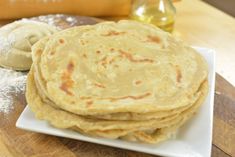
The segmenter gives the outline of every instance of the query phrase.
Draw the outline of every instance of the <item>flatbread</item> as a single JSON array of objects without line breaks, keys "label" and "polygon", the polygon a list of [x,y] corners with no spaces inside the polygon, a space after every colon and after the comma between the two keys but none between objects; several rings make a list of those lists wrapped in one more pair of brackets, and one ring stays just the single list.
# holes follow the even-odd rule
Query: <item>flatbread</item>
[{"label": "flatbread", "polygon": [[202,81],[206,79],[208,71],[206,61],[195,50],[187,46],[182,42],[175,39],[167,33],[161,31],[152,26],[132,21],[121,21],[117,23],[111,22],[106,22],[91,26],[82,26],[69,29],[58,33],[50,37],[46,40],[38,42],[33,49],[33,57],[35,61],[40,60],[35,66],[41,74],[37,74],[36,78],[42,85],[43,93],[60,108],[76,114],[85,115],[99,115],[124,112],[145,113],[176,109],[192,104],[197,99],[195,93]]},{"label": "flatbread", "polygon": [[200,97],[194,105],[193,108],[191,108],[181,113],[182,115],[182,119],[175,123],[175,124],[168,127],[163,128],[159,129],[156,129],[154,132],[150,133],[143,131],[136,131],[132,133],[126,135],[120,138],[131,141],[139,141],[147,143],[158,143],[163,141],[167,139],[173,138],[176,136],[178,129],[179,128],[189,120],[197,113],[199,108],[203,103],[208,93],[208,82],[206,81],[200,86],[201,95]]},{"label": "flatbread", "polygon": [[[89,117],[93,118],[110,120],[146,120],[159,118],[163,118],[167,116],[171,116],[183,111],[190,107],[191,107],[191,105],[187,105],[187,106],[180,107],[177,109],[173,109],[165,111],[152,112],[142,113],[135,113],[131,112],[127,113],[119,113],[107,114],[93,115]],[[51,105],[56,108],[59,108],[50,100],[49,102],[49,96],[46,90],[45,83],[46,85],[45,80],[42,79],[41,74],[39,67],[34,65],[33,69],[35,82],[36,85],[39,93],[40,93],[40,97],[42,97],[43,101]],[[43,38],[38,44],[37,42],[37,47],[39,47],[43,48],[43,43],[47,42],[49,38]],[[34,63],[37,64],[41,63],[40,62],[40,58],[39,57],[35,57],[34,59]],[[194,99],[191,104],[192,104],[198,99],[199,95],[198,94],[194,94],[196,95],[192,98]]]},{"label": "flatbread", "polygon": [[[207,81],[204,82],[199,90],[200,92],[200,97],[194,105],[190,108],[181,113],[176,117],[161,119],[158,121],[150,120],[152,121],[110,121],[106,120],[92,119],[74,114],[63,110],[54,108],[50,105],[42,101],[42,99],[37,92],[37,88],[35,84],[34,79],[32,72],[28,74],[27,84],[26,97],[30,107],[35,113],[37,118],[49,121],[53,126],[61,128],[69,128],[85,133],[89,135],[98,136],[109,138],[119,138],[121,137],[128,140],[133,139],[133,136],[141,141],[145,142],[152,143],[156,137],[156,133],[147,134],[146,131],[151,130],[157,130],[162,132],[161,135],[165,134],[165,129],[168,135],[171,132],[167,130],[170,130],[173,132],[180,126],[188,119],[189,119],[202,103],[204,101],[207,91],[208,87]],[[142,140],[146,137],[149,137],[145,140]],[[148,141],[151,137],[153,139]]]},{"label": "flatbread", "polygon": [[37,117],[41,119],[45,119],[49,121],[54,125],[57,127],[62,128],[69,128],[75,126],[87,131],[97,130],[124,129],[132,129],[134,128],[138,130],[138,129],[143,128],[151,128],[155,125],[159,125],[160,126],[158,127],[170,125],[168,121],[171,121],[176,118],[176,115],[171,116],[173,117],[169,117],[153,120],[148,120],[148,122],[144,121],[117,121],[101,120],[89,118],[71,113],[54,107],[50,105],[45,103],[39,95],[34,80],[33,76],[30,71],[29,75],[28,73],[27,86],[26,97],[30,107],[35,112]]},{"label": "flatbread", "polygon": [[90,25],[71,28],[54,34],[42,39],[35,44],[32,49],[32,54],[33,64],[27,78],[26,98],[30,108],[35,114],[38,119],[46,120],[52,125],[58,128],[71,129],[87,135],[116,139],[117,138],[133,141],[137,141],[151,143],[157,143],[167,139],[174,135],[178,128],[181,126],[196,113],[206,97],[208,90],[208,84],[207,80],[208,70],[207,64],[202,56],[186,44],[154,26],[133,21],[124,20],[117,22],[105,22],[91,26]]}]

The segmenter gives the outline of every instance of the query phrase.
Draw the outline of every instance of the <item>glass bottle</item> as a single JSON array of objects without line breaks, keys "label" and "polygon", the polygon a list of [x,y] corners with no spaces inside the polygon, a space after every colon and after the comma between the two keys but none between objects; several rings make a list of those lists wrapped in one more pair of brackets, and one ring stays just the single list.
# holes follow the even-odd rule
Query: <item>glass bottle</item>
[{"label": "glass bottle", "polygon": [[131,11],[130,18],[136,20],[148,23],[151,23],[168,32],[172,32],[173,30],[175,18],[176,10],[174,6],[173,5],[171,0],[133,0],[132,5],[132,9]]}]

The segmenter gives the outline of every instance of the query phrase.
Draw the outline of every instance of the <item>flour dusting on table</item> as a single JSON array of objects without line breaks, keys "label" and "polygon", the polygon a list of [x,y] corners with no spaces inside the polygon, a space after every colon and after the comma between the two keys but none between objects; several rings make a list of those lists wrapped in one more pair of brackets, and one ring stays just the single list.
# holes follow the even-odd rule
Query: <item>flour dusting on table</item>
[{"label": "flour dusting on table", "polygon": [[13,110],[13,106],[14,96],[18,96],[17,95],[22,93],[25,91],[26,79],[26,73],[21,72],[17,72],[13,70],[11,70],[0,68],[0,113],[2,112],[7,114],[8,113],[9,113],[12,108]]}]

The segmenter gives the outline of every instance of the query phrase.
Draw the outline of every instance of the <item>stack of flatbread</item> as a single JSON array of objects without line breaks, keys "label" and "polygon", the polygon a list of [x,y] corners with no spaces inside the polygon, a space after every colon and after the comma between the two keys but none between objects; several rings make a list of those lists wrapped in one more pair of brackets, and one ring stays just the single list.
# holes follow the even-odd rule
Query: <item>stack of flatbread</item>
[{"label": "stack of flatbread", "polygon": [[35,114],[37,118],[46,120],[55,127],[72,129],[81,133],[89,135],[110,138],[118,138],[133,141],[137,141],[151,143],[158,143],[171,137],[176,131],[181,126],[198,110],[207,95],[208,87],[207,77],[208,73],[207,64],[202,56],[193,49],[182,42],[152,25],[144,24],[132,21],[124,21],[114,22],[105,22],[94,25],[75,27],[56,33],[48,37],[42,39],[33,46],[33,64],[28,75],[26,96],[29,106]]}]

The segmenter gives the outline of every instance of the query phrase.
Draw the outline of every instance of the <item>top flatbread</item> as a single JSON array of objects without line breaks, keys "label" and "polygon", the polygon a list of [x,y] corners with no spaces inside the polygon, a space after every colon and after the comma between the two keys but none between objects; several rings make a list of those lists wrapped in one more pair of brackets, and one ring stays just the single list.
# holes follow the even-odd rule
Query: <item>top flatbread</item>
[{"label": "top flatbread", "polygon": [[174,38],[169,34],[160,30],[153,26],[132,21],[119,21],[118,23],[110,22],[105,22],[92,26],[84,26],[76,27],[57,33],[46,39],[39,41],[33,48],[33,60],[38,62],[35,66],[40,72],[40,80],[47,96],[54,104],[63,109],[74,113],[83,115],[108,114],[122,112],[128,112],[143,113],[174,109],[192,104],[195,99],[198,95],[195,94],[201,84],[207,77],[207,65],[203,57],[194,50],[180,41]]}]

